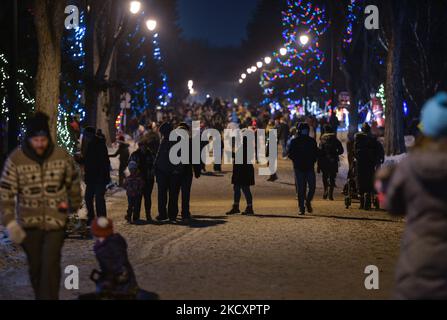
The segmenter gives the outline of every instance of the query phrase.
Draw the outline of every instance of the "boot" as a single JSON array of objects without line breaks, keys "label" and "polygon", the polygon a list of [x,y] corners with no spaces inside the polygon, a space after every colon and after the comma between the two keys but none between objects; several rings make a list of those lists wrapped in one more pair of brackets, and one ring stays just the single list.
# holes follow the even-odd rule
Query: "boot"
[{"label": "boot", "polygon": [[309,214],[313,213],[313,209],[310,201],[306,202],[306,205],[307,211]]},{"label": "boot", "polygon": [[328,199],[328,188],[329,187],[325,186],[324,187],[323,199],[326,200]]},{"label": "boot", "polygon": [[371,210],[371,194],[369,193],[367,193],[365,199],[364,205],[364,209],[368,211]]},{"label": "boot", "polygon": [[240,213],[239,205],[233,205],[232,209],[228,212],[227,211],[226,215],[234,215]]},{"label": "boot", "polygon": [[334,187],[331,187],[329,188],[329,192],[328,196],[330,201],[334,201],[333,192],[334,194]]},{"label": "boot", "polygon": [[364,194],[360,194],[359,196],[360,204],[360,208],[358,209],[363,210],[365,207],[365,199]]},{"label": "boot", "polygon": [[254,214],[253,207],[250,205],[249,205],[242,214],[242,215],[253,216]]}]

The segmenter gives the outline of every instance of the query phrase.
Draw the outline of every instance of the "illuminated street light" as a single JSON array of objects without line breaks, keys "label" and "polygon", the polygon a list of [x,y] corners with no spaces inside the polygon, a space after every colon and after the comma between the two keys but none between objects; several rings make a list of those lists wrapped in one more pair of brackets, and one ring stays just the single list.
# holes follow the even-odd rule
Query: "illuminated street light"
[{"label": "illuminated street light", "polygon": [[261,61],[258,61],[256,65],[257,65],[258,68],[262,68],[263,64]]},{"label": "illuminated street light", "polygon": [[252,73],[252,69],[250,68],[248,68],[247,71],[248,74],[251,74]]},{"label": "illuminated street light", "polygon": [[244,72],[241,76],[242,79],[246,79],[247,76]]},{"label": "illuminated street light", "polygon": [[233,102],[235,103],[233,104],[238,104],[238,98],[234,98]]},{"label": "illuminated street light", "polygon": [[279,51],[282,56],[285,56],[287,53],[287,49],[283,47],[284,48],[279,49],[281,50]]},{"label": "illuminated street light", "polygon": [[272,60],[270,57],[265,57],[264,60],[265,64],[270,64]]},{"label": "illuminated street light", "polygon": [[309,36],[304,34],[305,35],[301,35],[299,39],[299,40],[302,46],[303,44],[303,46],[307,45],[310,39]]},{"label": "illuminated street light", "polygon": [[257,71],[257,67],[256,66],[252,66],[251,68],[251,72],[254,73]]},{"label": "illuminated street light", "polygon": [[149,31],[154,31],[156,28],[157,24],[156,20],[150,19],[149,18],[146,22],[146,25]]},{"label": "illuminated street light", "polygon": [[129,9],[132,14],[136,14],[140,11],[141,7],[141,2],[139,1],[131,1],[130,3],[130,7]]},{"label": "illuminated street light", "polygon": [[193,84],[193,80],[189,80],[188,83],[188,89],[191,89],[192,88],[194,83]]},{"label": "illuminated street light", "polygon": [[242,84],[243,83],[243,79],[239,79],[239,83]]}]

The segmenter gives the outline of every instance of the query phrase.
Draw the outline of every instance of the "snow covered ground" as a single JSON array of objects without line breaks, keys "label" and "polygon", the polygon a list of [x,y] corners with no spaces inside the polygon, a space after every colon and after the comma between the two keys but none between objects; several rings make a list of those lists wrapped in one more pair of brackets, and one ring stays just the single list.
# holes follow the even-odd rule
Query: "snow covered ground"
[{"label": "snow covered ground", "polygon": [[[108,215],[114,219],[115,229],[127,239],[129,246],[129,255],[141,287],[159,294],[162,299],[385,299],[391,297],[394,278],[394,269],[399,250],[400,238],[404,225],[402,220],[390,218],[385,212],[360,212],[355,203],[350,211],[345,209],[341,192],[347,167],[345,155],[337,182],[338,188],[335,202],[322,201],[321,177],[318,177],[317,197],[314,202],[314,214],[298,218],[291,162],[279,160],[279,180],[274,183],[266,183],[266,177],[256,176],[256,185],[253,189],[255,210],[258,216],[250,217],[239,216],[228,217],[224,214],[232,205],[231,167],[224,166],[225,174],[204,176],[194,181],[192,193],[191,208],[194,218],[191,226],[171,225],[128,225],[123,219],[127,205],[125,192],[121,190],[107,196]],[[0,299],[32,299],[33,295],[30,288],[24,254],[20,249],[9,244],[0,246]],[[64,245],[62,266],[75,265],[80,269],[80,289],[72,291],[61,288],[61,299],[75,299],[79,294],[94,291],[94,285],[89,279],[90,271],[97,266],[92,250],[93,240],[68,239]],[[364,286],[364,268],[369,265],[377,265],[380,271],[380,290],[367,291]],[[152,212],[155,217],[157,192],[156,187],[153,194]],[[113,178],[117,179],[117,160],[112,160]],[[240,206],[245,209],[245,203],[243,198]]]}]

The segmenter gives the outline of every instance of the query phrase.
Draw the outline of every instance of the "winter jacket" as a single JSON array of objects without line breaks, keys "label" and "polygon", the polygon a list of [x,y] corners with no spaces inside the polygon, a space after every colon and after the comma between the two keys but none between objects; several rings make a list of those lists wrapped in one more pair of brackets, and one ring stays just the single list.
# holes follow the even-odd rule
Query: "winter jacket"
[{"label": "winter jacket", "polygon": [[401,251],[396,273],[396,298],[405,299],[447,299],[447,165],[447,150],[439,151],[437,144],[431,144],[422,149],[418,149],[412,153],[398,165],[387,188],[387,207],[391,214],[406,214],[406,225],[401,245]]},{"label": "winter jacket", "polygon": [[285,123],[280,123],[276,128],[278,132],[278,140],[283,141],[287,141],[288,137],[289,137],[289,133],[290,129],[288,125]]},{"label": "winter jacket", "polygon": [[337,139],[335,134],[331,133],[327,133],[322,136],[320,142],[320,152],[318,162],[319,168],[324,172],[333,173],[337,173],[338,171],[339,160],[339,156],[344,153],[344,149],[340,141]]},{"label": "winter jacket", "polygon": [[139,174],[143,179],[145,182],[149,181],[154,178],[153,174],[153,170],[155,159],[155,154],[150,151],[151,150],[146,150],[144,151],[140,149],[137,149],[130,157],[130,161],[133,161],[137,163]]},{"label": "winter jacket", "polygon": [[14,150],[6,161],[0,181],[0,215],[5,226],[15,219],[25,228],[38,228],[44,230],[60,230],[64,228],[68,214],[59,212],[58,207],[61,202],[67,202],[72,211],[77,211],[81,203],[80,174],[72,157],[62,148],[51,145],[44,157],[38,157],[26,142],[22,146]]},{"label": "winter jacket", "polygon": [[170,160],[169,154],[171,149],[177,142],[168,141],[170,140],[165,138],[161,140],[159,149],[156,157],[155,164],[155,169],[156,173],[159,172],[169,175],[172,174],[183,174],[183,166],[180,164],[174,165]]},{"label": "winter jacket", "polygon": [[182,171],[182,175],[186,177],[190,177],[194,174],[196,177],[200,177],[201,173],[201,162],[202,164],[201,154],[199,154],[200,159],[200,163],[198,164],[193,164],[193,160],[192,149],[193,151],[192,144],[192,140],[190,137],[189,142],[189,162],[185,164],[183,162],[182,164],[183,168]]},{"label": "winter jacket", "polygon": [[85,156],[83,160],[84,166],[84,179],[86,184],[107,184],[111,182],[110,175],[110,162],[108,154],[108,150],[106,145],[105,140],[98,136],[95,136],[88,144]]},{"label": "winter jacket", "polygon": [[362,133],[355,134],[354,149],[354,155],[356,162],[356,179],[357,187],[360,193],[368,193],[373,192],[374,176],[376,168],[383,160],[384,157],[383,152],[383,148],[380,142],[375,138],[373,136]]},{"label": "winter jacket", "polygon": [[315,164],[318,158],[319,150],[315,139],[305,135],[299,135],[291,141],[290,146],[289,153],[289,157],[293,162],[295,170],[298,170],[303,172],[314,171]]},{"label": "winter jacket", "polygon": [[94,246],[94,251],[101,270],[101,275],[97,283],[97,291],[101,293],[105,292],[127,294],[136,293],[138,286],[133,268],[132,267],[128,258],[127,249],[127,244],[124,238],[119,234],[115,233],[101,242],[97,241]]},{"label": "winter jacket", "polygon": [[141,176],[137,173],[134,173],[125,178],[124,187],[125,188],[127,192],[126,191],[127,196],[132,197],[136,197],[141,195],[142,194],[145,183],[145,182]]},{"label": "winter jacket", "polygon": [[129,151],[129,144],[125,143],[120,141],[119,144],[117,151],[112,155],[108,156],[111,157],[115,157],[119,156],[120,167],[127,167],[128,162],[130,154]]},{"label": "winter jacket", "polygon": [[243,164],[236,164],[236,153],[233,154],[233,158],[235,158],[235,161],[233,165],[232,184],[242,186],[251,186],[255,185],[255,181],[254,166],[249,160],[247,149],[247,140],[248,139],[244,138],[243,147]]}]

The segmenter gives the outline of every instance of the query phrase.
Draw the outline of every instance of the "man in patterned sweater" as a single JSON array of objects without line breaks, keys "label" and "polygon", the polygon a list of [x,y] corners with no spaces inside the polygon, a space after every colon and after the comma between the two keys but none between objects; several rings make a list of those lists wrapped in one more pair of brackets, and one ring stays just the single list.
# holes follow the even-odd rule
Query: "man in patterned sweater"
[{"label": "man in patterned sweater", "polygon": [[42,113],[37,113],[29,119],[27,126],[27,133],[22,145],[12,152],[6,161],[0,181],[0,215],[2,222],[7,228],[10,239],[17,244],[21,244],[27,256],[31,281],[36,299],[58,299],[61,271],[60,272],[61,252],[64,240],[64,230],[67,218],[67,211],[76,211],[80,208],[81,197],[79,172],[72,157],[63,149],[54,145],[51,139],[48,121],[48,116]]}]

